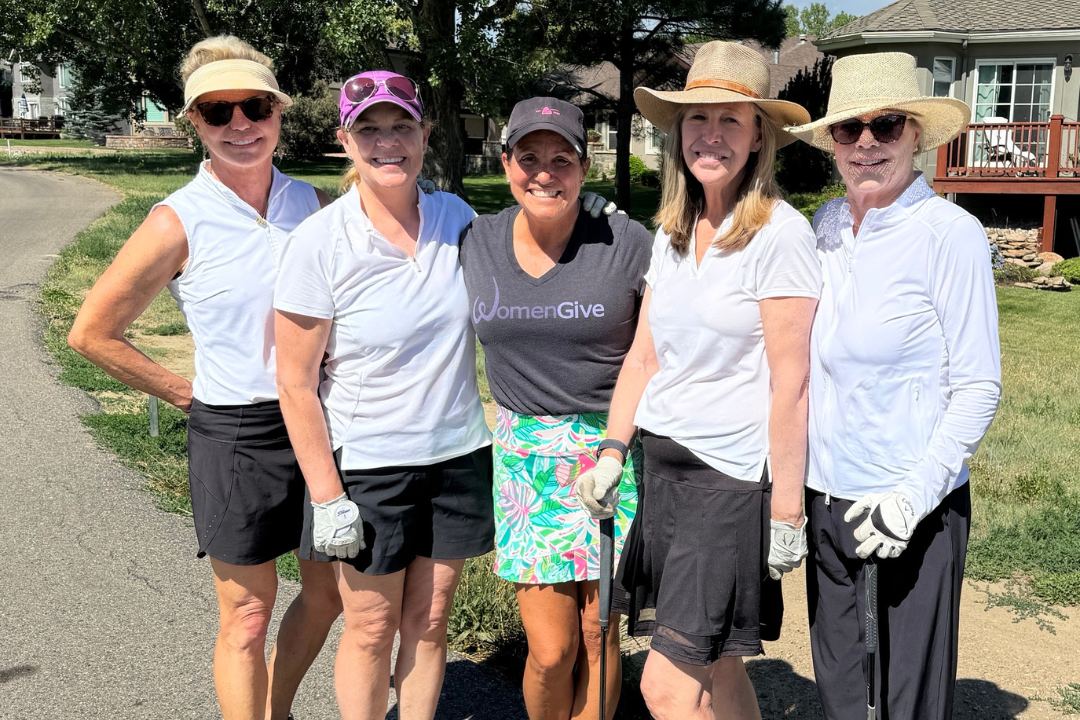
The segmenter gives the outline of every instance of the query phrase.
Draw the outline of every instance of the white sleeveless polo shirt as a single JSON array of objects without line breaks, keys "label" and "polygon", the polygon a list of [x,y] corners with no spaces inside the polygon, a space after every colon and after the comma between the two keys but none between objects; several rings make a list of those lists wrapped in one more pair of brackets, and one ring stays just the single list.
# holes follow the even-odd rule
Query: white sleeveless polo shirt
[{"label": "white sleeveless polo shirt", "polygon": [[282,245],[290,232],[321,206],[313,186],[290,178],[274,168],[267,213],[265,219],[210,173],[204,162],[194,180],[159,203],[174,209],[187,234],[188,259],[183,273],[167,285],[183,314],[195,342],[193,396],[208,405],[242,405],[277,399],[273,299]]}]

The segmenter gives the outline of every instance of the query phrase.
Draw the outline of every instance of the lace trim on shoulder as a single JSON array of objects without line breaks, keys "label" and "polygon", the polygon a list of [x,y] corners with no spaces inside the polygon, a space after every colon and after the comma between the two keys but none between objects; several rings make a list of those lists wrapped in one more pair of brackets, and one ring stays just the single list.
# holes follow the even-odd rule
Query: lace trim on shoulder
[{"label": "lace trim on shoulder", "polygon": [[831,250],[839,248],[842,244],[841,232],[844,227],[851,227],[853,223],[848,204],[844,198],[837,198],[828,202],[820,212],[815,230],[818,248],[822,250]]}]

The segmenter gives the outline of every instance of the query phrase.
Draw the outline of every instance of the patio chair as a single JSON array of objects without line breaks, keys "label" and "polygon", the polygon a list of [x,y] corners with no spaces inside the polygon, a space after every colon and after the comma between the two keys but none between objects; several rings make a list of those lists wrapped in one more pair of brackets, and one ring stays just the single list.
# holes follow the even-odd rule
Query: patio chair
[{"label": "patio chair", "polygon": [[[1019,169],[1034,168],[1037,164],[1036,156],[1015,143],[1012,130],[1006,127],[1000,128],[987,129],[983,130],[983,145],[989,161],[1002,163]],[[981,121],[986,124],[1000,124],[1008,126],[1009,122],[1006,118],[998,117],[987,117]]]}]

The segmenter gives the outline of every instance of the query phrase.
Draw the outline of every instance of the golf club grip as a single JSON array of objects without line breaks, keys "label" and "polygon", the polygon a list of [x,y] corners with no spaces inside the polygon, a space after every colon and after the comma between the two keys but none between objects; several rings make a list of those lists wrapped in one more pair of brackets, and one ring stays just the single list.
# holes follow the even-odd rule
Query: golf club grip
[{"label": "golf club grip", "polygon": [[876,653],[878,648],[878,565],[872,561],[865,566],[866,613],[865,648],[867,653]]},{"label": "golf club grip", "polygon": [[611,597],[611,591],[613,572],[613,561],[614,549],[613,544],[614,522],[612,518],[600,520],[600,562],[599,595],[599,618],[601,629],[607,629],[610,617]]}]

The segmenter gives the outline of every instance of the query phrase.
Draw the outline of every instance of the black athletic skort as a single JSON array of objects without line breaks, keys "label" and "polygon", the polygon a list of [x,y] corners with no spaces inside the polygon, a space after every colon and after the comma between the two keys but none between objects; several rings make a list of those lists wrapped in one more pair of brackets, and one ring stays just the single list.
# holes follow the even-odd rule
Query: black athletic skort
[{"label": "black athletic skort", "polygon": [[[467,454],[427,466],[399,466],[341,472],[347,496],[358,506],[363,522],[366,547],[355,558],[340,560],[369,575],[383,575],[403,570],[417,557],[446,560],[479,557],[494,548],[494,509],[492,497],[492,448],[487,445]],[[314,551],[312,544],[312,508],[308,500],[304,505],[305,518],[299,556],[326,562],[336,559]]]},{"label": "black athletic skort", "polygon": [[199,546],[198,557],[208,555],[221,561],[237,565],[258,565],[299,547],[302,528],[305,484],[290,442],[278,401],[238,406],[211,406],[194,399],[188,424],[189,481],[194,520]]},{"label": "black athletic skort", "polygon": [[671,659],[691,665],[705,666],[724,656],[754,656],[762,653],[760,617],[762,579],[765,569],[763,522],[768,514],[771,491],[766,474],[759,482],[745,482],[713,469],[672,439],[641,431],[644,460],[643,486],[639,490],[639,508],[623,552],[613,594],[613,610],[627,614],[631,636],[652,635],[651,648]]}]

